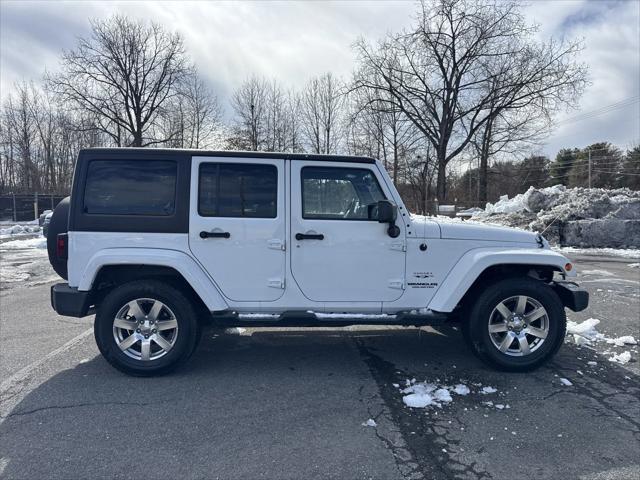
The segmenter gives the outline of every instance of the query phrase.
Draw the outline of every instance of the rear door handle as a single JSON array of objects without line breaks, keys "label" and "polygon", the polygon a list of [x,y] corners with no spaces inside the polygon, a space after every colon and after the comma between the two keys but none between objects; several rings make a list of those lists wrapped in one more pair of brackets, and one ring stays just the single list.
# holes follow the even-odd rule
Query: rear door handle
[{"label": "rear door handle", "polygon": [[296,240],[300,241],[301,240],[309,239],[318,240],[323,240],[325,235],[321,234],[309,234],[297,233],[295,236]]},{"label": "rear door handle", "polygon": [[230,233],[228,232],[211,232],[201,231],[199,235],[202,239],[211,238],[230,238]]}]

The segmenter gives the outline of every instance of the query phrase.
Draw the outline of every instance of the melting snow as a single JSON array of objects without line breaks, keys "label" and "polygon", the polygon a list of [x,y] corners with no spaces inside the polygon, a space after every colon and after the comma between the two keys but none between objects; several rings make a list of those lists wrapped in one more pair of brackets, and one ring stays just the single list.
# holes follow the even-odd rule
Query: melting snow
[{"label": "melting snow", "polygon": [[629,351],[626,351],[619,354],[613,354],[613,356],[608,361],[618,363],[623,365],[628,363],[631,359],[631,355]]},{"label": "melting snow", "polygon": [[497,391],[497,389],[493,387],[489,386],[485,387],[483,387],[481,391],[482,394],[489,394],[496,393]]},{"label": "melting snow", "polygon": [[377,423],[372,419],[368,419],[366,422],[362,423],[362,426],[371,427],[376,427],[377,425]]},{"label": "melting snow", "polygon": [[634,345],[638,344],[634,337],[630,335],[625,335],[627,336],[623,336],[616,338],[609,338],[605,341],[609,344],[614,344],[615,346],[622,347],[625,345]]},{"label": "melting snow", "polygon": [[439,386],[433,383],[421,382],[416,382],[414,378],[412,381],[406,380],[407,387],[400,391],[404,394],[403,399],[404,404],[412,408],[424,408],[430,406],[440,407],[444,404],[450,403],[454,400],[451,395],[451,391],[462,396],[469,394],[469,388],[465,385],[459,384],[454,387]]},{"label": "melting snow", "polygon": [[560,378],[560,382],[564,385],[567,386],[571,386],[574,384],[571,381],[565,378]]},{"label": "melting snow", "polygon": [[604,339],[604,335],[598,332],[595,327],[600,323],[600,319],[590,318],[580,323],[578,323],[571,321],[567,321],[567,334],[573,335],[574,340],[577,345],[589,345],[592,341],[596,341]]},{"label": "melting snow", "polygon": [[462,384],[457,384],[454,388],[453,390],[456,394],[464,396],[469,394],[470,390],[466,385]]},{"label": "melting snow", "polygon": [[13,225],[6,228],[0,228],[0,238],[4,238],[21,235],[32,234],[40,232],[41,228],[37,225]]}]

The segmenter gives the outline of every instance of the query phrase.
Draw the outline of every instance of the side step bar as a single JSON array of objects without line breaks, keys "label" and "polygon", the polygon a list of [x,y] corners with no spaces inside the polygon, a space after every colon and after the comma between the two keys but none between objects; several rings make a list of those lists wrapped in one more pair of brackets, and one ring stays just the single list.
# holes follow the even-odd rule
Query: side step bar
[{"label": "side step bar", "polygon": [[406,312],[385,315],[381,314],[319,314],[319,316],[314,313],[305,311],[288,311],[278,315],[262,314],[251,314],[245,315],[234,312],[218,312],[212,313],[212,321],[214,325],[221,327],[339,327],[357,325],[391,325],[414,326],[441,325],[447,321],[449,314],[431,311],[424,313],[417,314]]}]

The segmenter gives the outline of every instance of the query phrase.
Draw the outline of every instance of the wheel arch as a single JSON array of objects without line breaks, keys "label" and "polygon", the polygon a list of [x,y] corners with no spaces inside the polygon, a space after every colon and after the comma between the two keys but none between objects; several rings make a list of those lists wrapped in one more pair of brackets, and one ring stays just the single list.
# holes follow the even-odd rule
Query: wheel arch
[{"label": "wheel arch", "polygon": [[494,251],[472,250],[466,254],[459,260],[445,279],[429,304],[429,309],[440,312],[452,312],[457,306],[463,306],[471,299],[485,286],[490,284],[497,279],[527,276],[547,282],[551,281],[555,272],[567,275],[565,267],[569,260],[557,253],[550,250],[526,250]]},{"label": "wheel arch", "polygon": [[135,280],[158,278],[184,290],[203,306],[208,312],[226,310],[228,306],[215,284],[195,261],[189,256],[179,251],[156,249],[117,248],[102,251],[93,256],[85,267],[78,284],[78,290],[85,291],[91,291],[98,301],[113,286]]}]

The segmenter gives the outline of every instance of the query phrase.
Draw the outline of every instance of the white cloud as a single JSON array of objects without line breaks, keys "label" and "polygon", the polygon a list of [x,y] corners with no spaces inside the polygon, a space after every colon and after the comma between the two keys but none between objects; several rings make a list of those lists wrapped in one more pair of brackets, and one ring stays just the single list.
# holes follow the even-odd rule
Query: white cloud
[{"label": "white cloud", "polygon": [[[354,55],[350,45],[360,36],[375,40],[389,31],[396,31],[410,24],[417,5],[412,2],[370,0],[334,2],[151,2],[0,2],[0,92],[3,96],[17,79],[39,79],[45,69],[55,70],[61,49],[73,47],[76,37],[89,33],[89,18],[99,18],[118,13],[156,21],[183,34],[189,53],[202,73],[214,87],[221,98],[226,99],[240,81],[252,74],[276,77],[289,86],[301,86],[308,78],[330,70],[341,76],[349,76],[353,67]],[[541,38],[569,36],[584,37],[586,48],[582,58],[590,64],[592,84],[583,97],[580,110],[566,113],[563,117],[572,117],[630,97],[640,95],[640,31],[640,3],[633,1],[612,2],[558,1],[533,1],[525,10],[528,18],[541,26]],[[640,138],[638,104],[597,117],[559,126],[543,151],[552,155],[562,146],[582,146],[600,140],[610,140],[624,147]]]}]

